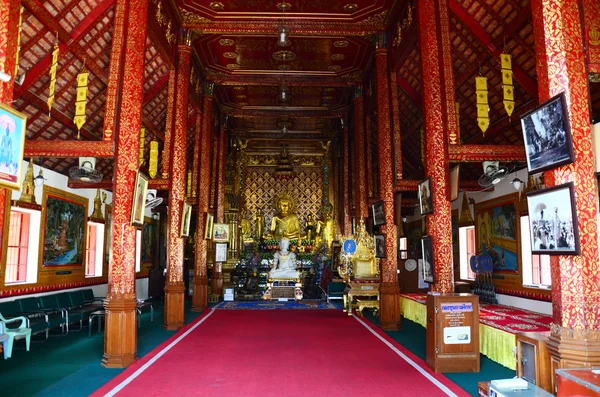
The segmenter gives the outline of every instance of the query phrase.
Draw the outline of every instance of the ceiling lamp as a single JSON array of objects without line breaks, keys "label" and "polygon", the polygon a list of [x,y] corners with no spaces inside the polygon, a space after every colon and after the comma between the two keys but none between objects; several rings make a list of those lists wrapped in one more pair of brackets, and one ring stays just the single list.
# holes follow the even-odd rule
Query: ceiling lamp
[{"label": "ceiling lamp", "polygon": [[284,145],[282,152],[278,160],[274,175],[275,178],[283,180],[290,180],[295,177],[295,173],[292,166],[290,159],[287,152],[287,145]]},{"label": "ceiling lamp", "polygon": [[282,47],[289,46],[291,43],[288,38],[289,32],[289,28],[285,24],[285,10],[290,7],[290,3],[283,2],[276,5],[282,10],[282,22],[278,29],[278,39],[277,44]]}]

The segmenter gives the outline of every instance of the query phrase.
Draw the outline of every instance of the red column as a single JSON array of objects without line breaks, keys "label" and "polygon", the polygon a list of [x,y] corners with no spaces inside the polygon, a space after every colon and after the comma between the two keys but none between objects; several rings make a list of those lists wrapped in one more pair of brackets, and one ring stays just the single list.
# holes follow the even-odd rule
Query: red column
[{"label": "red column", "polygon": [[138,168],[139,134],[141,125],[147,12],[148,5],[147,0],[117,0],[114,20],[124,19],[124,46],[125,55],[121,69],[120,95],[124,98],[116,112],[118,121],[114,167],[112,227],[112,262],[109,266],[107,299],[104,304],[106,311],[106,326],[102,364],[106,367],[126,367],[137,358],[137,339],[135,277],[136,230],[131,224],[131,218],[133,199],[132,193]]},{"label": "red column", "polygon": [[176,83],[176,88],[172,158],[170,173],[171,187],[169,194],[168,214],[169,226],[167,252],[167,268],[165,292],[165,305],[164,328],[172,330],[182,328],[184,321],[184,291],[185,287],[183,279],[184,239],[180,235],[182,210],[186,197],[186,180],[187,174],[186,169],[188,102],[191,51],[189,32],[182,39],[186,42],[178,45],[178,59]]},{"label": "red column", "polygon": [[453,292],[453,272],[451,234],[451,208],[449,200],[448,171],[449,164],[448,149],[448,141],[449,129],[445,97],[451,94],[444,91],[443,79],[445,75],[440,65],[441,54],[449,52],[449,47],[443,51],[442,47],[450,44],[439,41],[440,29],[440,15],[436,14],[437,9],[447,7],[445,0],[421,0],[418,4],[418,13],[422,68],[423,74],[423,93],[425,128],[426,175],[430,177],[431,194],[433,199],[433,214],[427,215],[427,229],[432,238],[435,281],[434,289],[442,293],[448,293]]},{"label": "red column", "polygon": [[198,184],[197,186],[198,179],[198,175],[200,164],[200,145],[202,126],[202,117],[201,110],[194,106],[197,115],[195,121],[195,125],[193,147],[193,153],[192,176],[191,197],[196,198],[197,194]]},{"label": "red column", "polygon": [[[598,25],[598,21],[600,21],[600,3],[596,0],[582,0],[584,20],[584,31],[585,47],[587,51],[588,70],[590,74],[590,81],[594,81],[598,82],[600,78],[600,41],[598,37],[600,33],[600,25]],[[591,80],[593,76],[594,80]]]},{"label": "red column", "polygon": [[[14,76],[17,46],[18,23],[20,14],[21,4],[21,0],[0,0],[0,70],[12,76],[10,82],[0,82],[0,103],[10,106],[13,99],[14,81],[17,76]],[[6,212],[6,200],[10,200],[12,194],[6,189],[0,187],[0,225],[5,225],[6,221],[9,216]],[[2,248],[0,252],[5,252],[4,243],[0,241]],[[1,281],[0,285],[5,284]]]},{"label": "red column", "polygon": [[391,103],[392,108],[393,142],[394,164],[395,176],[394,174],[395,181],[403,178],[402,149],[402,145],[400,125],[400,115],[399,108],[398,87],[396,73],[390,73]]},{"label": "red column", "polygon": [[381,35],[375,57],[376,67],[377,95],[377,105],[379,176],[379,192],[384,204],[386,223],[380,227],[380,231],[385,235],[386,249],[386,258],[381,258],[380,325],[382,329],[391,330],[401,329],[401,322],[399,300],[399,286],[397,280],[397,232],[394,215],[395,195],[394,157],[392,135],[390,124],[391,119],[390,110],[390,92],[388,62],[388,52],[384,35]]},{"label": "red column", "polygon": [[[228,143],[227,130],[225,126],[222,126],[218,140],[217,162],[216,171],[217,178],[215,183],[216,189],[215,210],[216,214],[215,219],[215,223],[225,223],[224,211],[225,209],[225,183],[226,163],[227,149]],[[212,295],[216,297],[220,297],[222,293],[223,280],[222,263],[216,261],[213,266],[212,279]]]},{"label": "red column", "polygon": [[173,127],[173,120],[175,108],[176,87],[177,81],[176,79],[177,75],[176,70],[171,69],[169,73],[168,90],[165,131],[165,137],[161,159],[162,164],[161,175],[162,179],[168,179],[169,177],[171,159],[172,145],[171,139]]},{"label": "red column", "polygon": [[553,315],[549,348],[554,367],[587,367],[600,365],[600,270],[598,266],[599,251],[598,242],[598,191],[592,150],[592,139],[590,127],[590,100],[583,45],[580,2],[564,0],[533,0],[532,11],[537,63],[536,67],[539,87],[540,103],[564,91],[566,96],[575,162],[545,172],[545,186],[552,186],[574,181],[575,188],[575,203],[581,249],[581,256],[551,256]]},{"label": "red column", "polygon": [[365,132],[364,112],[363,89],[362,84],[357,84],[355,88],[354,111],[354,121],[355,135],[354,139],[355,149],[354,167],[355,209],[355,214],[357,221],[357,225],[360,218],[366,219],[368,215],[367,188]]},{"label": "red column", "polygon": [[366,164],[366,173],[367,195],[368,199],[373,198],[374,194],[374,183],[373,183],[375,176],[373,170],[372,142],[373,131],[372,130],[372,120],[370,116],[365,116],[365,142]]},{"label": "red column", "polygon": [[200,144],[200,165],[197,184],[198,188],[197,201],[198,199],[197,216],[197,221],[195,245],[195,271],[192,304],[192,311],[203,311],[208,304],[207,252],[210,241],[204,239],[205,232],[206,219],[209,209],[211,155],[211,136],[213,97],[213,82],[206,82],[204,87],[203,106],[203,112]]},{"label": "red column", "polygon": [[340,182],[342,190],[341,199],[341,215],[342,233],[345,237],[351,234],[350,203],[350,195],[349,182],[350,178],[349,165],[349,161],[350,157],[349,153],[350,149],[349,144],[349,132],[348,128],[345,124],[342,128],[342,134],[341,155],[342,159],[341,172],[341,180]]}]

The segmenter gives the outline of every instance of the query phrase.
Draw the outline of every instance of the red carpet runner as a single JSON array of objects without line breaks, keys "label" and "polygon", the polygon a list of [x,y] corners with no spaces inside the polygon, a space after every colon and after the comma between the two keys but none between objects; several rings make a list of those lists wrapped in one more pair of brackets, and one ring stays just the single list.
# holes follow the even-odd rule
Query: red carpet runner
[{"label": "red carpet runner", "polygon": [[[467,396],[468,394],[444,377],[421,367],[424,363],[379,331],[338,311],[326,310],[216,311],[208,313],[191,324],[97,391],[93,396],[227,396],[345,396],[406,396],[416,397],[439,396]],[[414,367],[401,356],[418,363]]]}]

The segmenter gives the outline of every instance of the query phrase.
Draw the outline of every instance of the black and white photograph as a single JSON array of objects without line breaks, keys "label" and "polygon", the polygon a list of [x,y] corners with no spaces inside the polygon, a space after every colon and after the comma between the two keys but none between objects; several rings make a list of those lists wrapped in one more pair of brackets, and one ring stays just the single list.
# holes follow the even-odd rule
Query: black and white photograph
[{"label": "black and white photograph", "polygon": [[421,215],[432,213],[433,211],[432,193],[431,188],[430,178],[427,178],[418,184],[418,196],[420,208]]},{"label": "black and white photograph", "polygon": [[375,251],[375,256],[378,258],[386,258],[386,251],[385,236],[383,235],[374,235]]},{"label": "black and white photograph", "polygon": [[385,213],[384,208],[384,203],[383,201],[379,201],[372,204],[371,209],[372,209],[373,225],[376,226],[382,225],[386,223]]},{"label": "black and white photograph", "polygon": [[532,254],[569,254],[576,255],[580,254],[580,248],[574,197],[574,182],[569,183],[531,192],[527,196]]},{"label": "black and white photograph", "polygon": [[521,123],[524,139],[527,162],[529,173],[536,173],[573,162],[574,158],[571,134],[564,92],[547,101],[521,117]]},{"label": "black and white photograph", "polygon": [[427,283],[435,283],[434,272],[433,252],[432,243],[432,236],[424,236],[421,240],[423,259],[423,268],[422,266],[423,274],[423,280]]}]

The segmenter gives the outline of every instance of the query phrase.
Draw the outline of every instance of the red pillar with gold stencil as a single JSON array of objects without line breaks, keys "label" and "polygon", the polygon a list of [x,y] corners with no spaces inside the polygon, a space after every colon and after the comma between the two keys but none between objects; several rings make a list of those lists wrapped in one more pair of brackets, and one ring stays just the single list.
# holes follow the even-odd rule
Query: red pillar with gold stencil
[{"label": "red pillar with gold stencil", "polygon": [[197,197],[198,202],[195,247],[195,270],[193,286],[192,311],[203,311],[208,306],[208,291],[207,258],[208,247],[210,240],[205,238],[207,233],[206,226],[206,222],[209,209],[211,159],[212,123],[213,93],[214,83],[210,82],[205,82],[204,86],[203,105],[203,112],[200,145],[200,165],[197,186],[198,190]]},{"label": "red pillar with gold stencil", "polygon": [[[12,77],[8,82],[0,82],[0,103],[10,106],[13,99],[14,81],[17,76],[15,72],[16,68],[18,45],[17,46],[19,31],[18,26],[21,13],[21,0],[0,0],[1,4],[0,11],[0,70],[8,74]],[[0,225],[5,225],[9,214],[6,213],[7,203],[6,201],[11,199],[11,191],[4,188],[0,188]],[[4,257],[7,249],[2,248],[0,251]],[[0,263],[5,263],[1,256]],[[0,244],[4,244],[0,239]],[[3,226],[0,230],[4,230]]]},{"label": "red pillar with gold stencil", "polygon": [[356,84],[354,92],[354,138],[355,150],[354,168],[355,208],[355,214],[357,225],[360,218],[366,219],[368,215],[366,160],[365,131],[364,108],[363,89],[362,84]]},{"label": "red pillar with gold stencil", "polygon": [[576,213],[580,238],[581,256],[551,256],[552,282],[553,320],[548,347],[551,355],[552,373],[557,368],[589,367],[600,365],[600,278],[598,236],[598,192],[592,148],[592,139],[590,125],[590,100],[583,45],[580,2],[564,0],[532,0],[532,11],[537,63],[536,67],[538,79],[540,103],[562,92],[565,92],[575,162],[545,172],[545,186],[552,186],[574,181]]},{"label": "red pillar with gold stencil", "polygon": [[117,111],[117,134],[114,168],[112,223],[112,260],[109,266],[107,298],[104,303],[106,311],[106,319],[103,360],[102,365],[106,367],[126,367],[137,358],[137,340],[135,274],[136,229],[131,223],[134,186],[138,169],[139,135],[141,125],[147,12],[148,6],[147,0],[117,0],[115,14],[115,23],[125,25],[124,51],[126,55],[123,59],[120,94],[123,99]]},{"label": "red pillar with gold stencil", "polygon": [[380,227],[380,231],[385,235],[386,251],[386,258],[381,258],[380,321],[381,328],[387,330],[396,330],[401,328],[401,323],[399,299],[399,285],[397,281],[397,232],[394,215],[395,192],[394,152],[391,127],[390,100],[390,85],[388,63],[388,52],[385,34],[379,34],[375,58],[376,63],[378,135],[379,183],[380,199],[384,201],[385,219],[386,223]]},{"label": "red pillar with gold stencil", "polygon": [[347,236],[351,233],[350,206],[350,185],[349,181],[350,175],[349,168],[349,161],[350,157],[349,152],[350,151],[349,144],[349,131],[347,126],[345,123],[342,127],[342,134],[341,155],[342,159],[341,172],[341,179],[340,183],[342,192],[341,198],[340,213],[341,217],[340,222],[342,226],[342,235]]},{"label": "red pillar with gold stencil", "polygon": [[[444,81],[453,73],[445,70],[452,67],[450,40],[441,40],[444,36],[440,30],[448,29],[447,1],[443,0],[421,0],[418,4],[419,36],[423,77],[423,93],[425,130],[426,174],[430,179],[430,194],[433,200],[433,213],[427,216],[427,229],[432,238],[435,284],[432,288],[441,293],[453,293],[453,269],[451,231],[451,208],[449,200],[448,170],[449,166],[448,143],[449,137],[455,133],[451,124],[451,116],[456,127],[454,100],[447,100],[448,96],[453,98],[453,84]],[[443,8],[446,12],[439,12]]]},{"label": "red pillar with gold stencil", "polygon": [[[215,223],[225,223],[225,184],[226,162],[228,139],[227,129],[226,126],[222,126],[218,140],[217,166],[216,169],[217,176],[216,183],[216,191],[215,208],[216,214],[215,219]],[[223,282],[222,263],[214,262],[212,276],[212,295],[216,298],[220,297],[222,293]]]},{"label": "red pillar with gold stencil", "polygon": [[186,198],[186,185],[187,171],[186,171],[188,99],[191,60],[191,36],[189,30],[181,33],[182,42],[178,46],[178,60],[176,82],[176,89],[172,155],[170,175],[171,187],[169,194],[169,214],[168,218],[169,224],[167,252],[167,267],[165,293],[165,305],[164,328],[171,330],[182,328],[184,321],[184,291],[185,287],[183,279],[184,262],[184,240],[181,236],[181,222],[183,205]]}]

